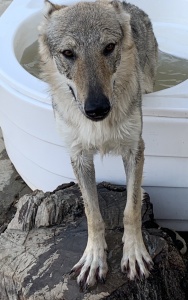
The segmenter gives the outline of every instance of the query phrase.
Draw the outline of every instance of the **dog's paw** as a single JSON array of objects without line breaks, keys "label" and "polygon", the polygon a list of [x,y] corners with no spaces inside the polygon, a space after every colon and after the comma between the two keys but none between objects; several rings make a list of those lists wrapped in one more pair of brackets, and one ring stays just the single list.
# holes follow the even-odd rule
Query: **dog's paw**
[{"label": "dog's paw", "polygon": [[129,235],[125,235],[124,233],[123,240],[124,245],[123,250],[123,255],[121,263],[121,269],[123,273],[127,271],[127,275],[130,280],[133,280],[137,278],[142,279],[142,278],[146,278],[148,277],[153,266],[153,262],[148,252],[147,251],[143,241],[142,235],[140,232],[139,234]]},{"label": "dog's paw", "polygon": [[72,274],[76,276],[77,276],[77,282],[80,287],[81,290],[85,290],[94,285],[98,282],[104,283],[108,269],[106,258],[107,248],[105,240],[97,243],[94,243],[90,241],[89,240],[87,246],[81,258],[77,264],[72,268],[71,273]]}]

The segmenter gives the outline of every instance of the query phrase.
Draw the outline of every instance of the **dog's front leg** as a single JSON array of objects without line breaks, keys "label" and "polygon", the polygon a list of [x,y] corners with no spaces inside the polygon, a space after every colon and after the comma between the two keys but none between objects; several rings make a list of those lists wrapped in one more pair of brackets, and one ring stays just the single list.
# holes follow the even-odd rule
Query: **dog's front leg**
[{"label": "dog's front leg", "polygon": [[153,263],[148,253],[144,244],[142,235],[141,226],[141,185],[143,168],[144,158],[144,144],[141,138],[139,142],[134,149],[129,149],[123,157],[123,160],[126,173],[127,181],[127,202],[126,207],[124,213],[124,234],[122,239],[124,244],[123,251],[123,257],[121,263],[121,268],[123,272],[126,270],[128,271],[128,276],[131,280],[137,277],[149,277],[149,271],[152,267]]},{"label": "dog's front leg", "polygon": [[95,179],[95,173],[93,161],[93,154],[83,151],[78,153],[71,156],[71,160],[73,168],[81,190],[84,202],[85,210],[88,226],[88,239],[86,248],[80,260],[73,268],[71,272],[78,274],[77,281],[81,288],[91,286],[95,284],[97,279],[103,282],[106,276],[108,269],[106,261],[106,251],[107,247],[105,239],[105,228],[103,220],[100,211],[99,207],[97,191]]}]

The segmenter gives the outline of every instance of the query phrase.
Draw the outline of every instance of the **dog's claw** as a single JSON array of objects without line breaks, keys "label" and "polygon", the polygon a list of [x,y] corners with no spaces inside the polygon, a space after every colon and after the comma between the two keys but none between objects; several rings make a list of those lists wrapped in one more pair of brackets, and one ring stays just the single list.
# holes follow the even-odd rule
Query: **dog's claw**
[{"label": "dog's claw", "polygon": [[[135,265],[131,264],[130,267],[124,266],[122,266],[122,271],[123,273],[127,273],[128,278],[131,280],[138,279],[142,280],[147,278],[149,277],[151,268],[145,268],[144,264],[143,262],[139,262],[139,263],[136,261]],[[138,265],[137,267],[135,266]]]},{"label": "dog's claw", "polygon": [[106,261],[106,244],[105,240],[101,239],[100,239],[97,245],[88,243],[83,255],[78,263],[72,268],[71,273],[77,276],[77,282],[80,288],[81,291],[86,290],[90,287],[95,285],[98,281],[99,282],[105,283],[105,279],[108,269]]},{"label": "dog's claw", "polygon": [[106,280],[104,277],[101,277],[100,280],[101,283],[104,284],[105,284]]},{"label": "dog's claw", "polygon": [[141,236],[137,235],[134,238],[127,236],[124,239],[123,257],[121,263],[121,269],[123,273],[127,272],[127,275],[130,280],[139,279],[144,279],[148,277],[153,266],[153,262],[145,247],[144,243]]},{"label": "dog's claw", "polygon": [[79,284],[80,292],[84,292],[85,288],[85,282],[84,281],[80,281]]},{"label": "dog's claw", "polygon": [[154,264],[152,260],[148,262],[145,261],[143,257],[143,259],[144,263],[147,269],[150,271],[153,269]]},{"label": "dog's claw", "polygon": [[71,270],[69,273],[69,275],[74,275],[72,274],[76,271],[73,269],[72,269]]},{"label": "dog's claw", "polygon": [[79,275],[81,268],[82,267],[75,268],[77,267],[73,267],[70,272],[69,275],[69,276],[74,277]]}]

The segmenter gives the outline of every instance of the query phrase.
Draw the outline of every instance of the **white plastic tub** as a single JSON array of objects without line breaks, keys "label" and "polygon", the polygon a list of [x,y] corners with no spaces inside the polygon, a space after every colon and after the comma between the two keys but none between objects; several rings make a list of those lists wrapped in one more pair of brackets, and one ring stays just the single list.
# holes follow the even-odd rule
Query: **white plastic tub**
[{"label": "white plastic tub", "polygon": [[[41,189],[45,191],[51,191],[61,184],[75,179],[71,166],[68,153],[56,131],[51,102],[47,92],[48,88],[46,84],[28,73],[20,66],[19,62],[24,50],[37,39],[37,26],[40,20],[43,0],[15,0],[0,19],[0,125],[2,129],[6,147],[9,156],[17,170],[29,186],[33,189]],[[143,134],[146,146],[143,184],[149,193],[154,204],[155,216],[162,225],[173,227],[180,230],[188,230],[188,90],[188,79],[182,83],[172,88],[144,96],[143,103],[144,127]],[[161,50],[181,57],[188,58],[188,21],[187,17],[188,5],[188,0],[161,0],[155,1],[144,0],[140,1],[130,1],[142,8],[150,15],[158,41]],[[120,157],[106,157],[101,161],[100,156],[96,156],[95,162],[97,182],[104,180],[121,184],[125,184],[125,176],[122,162]],[[69,3],[72,1],[56,1],[57,2]]]}]

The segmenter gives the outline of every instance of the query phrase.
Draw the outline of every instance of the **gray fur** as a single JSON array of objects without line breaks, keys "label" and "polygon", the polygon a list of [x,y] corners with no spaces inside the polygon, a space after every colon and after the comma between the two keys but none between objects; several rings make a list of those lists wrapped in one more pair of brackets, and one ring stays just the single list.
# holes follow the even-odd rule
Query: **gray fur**
[{"label": "gray fur", "polygon": [[73,271],[79,274],[77,280],[80,285],[91,286],[96,283],[96,276],[102,280],[105,278],[108,269],[106,259],[105,227],[100,213],[96,188],[93,155],[98,151],[102,155],[109,153],[121,155],[124,163],[127,181],[127,203],[124,214],[123,256],[121,264],[122,271],[129,270],[128,275],[131,280],[137,276],[136,262],[139,269],[140,276],[148,277],[152,261],[144,245],[141,230],[141,185],[144,157],[144,144],[142,140],[142,92],[152,92],[153,88],[157,61],[157,43],[153,33],[151,22],[145,13],[133,5],[116,1],[110,2],[103,0],[91,3],[83,2],[67,7],[55,6],[46,0],[45,17],[39,27],[39,38],[41,61],[43,72],[43,77],[49,84],[51,90],[53,105],[57,126],[68,147],[74,171],[82,192],[88,224],[88,242],[83,255],[79,262],[73,267]]}]

